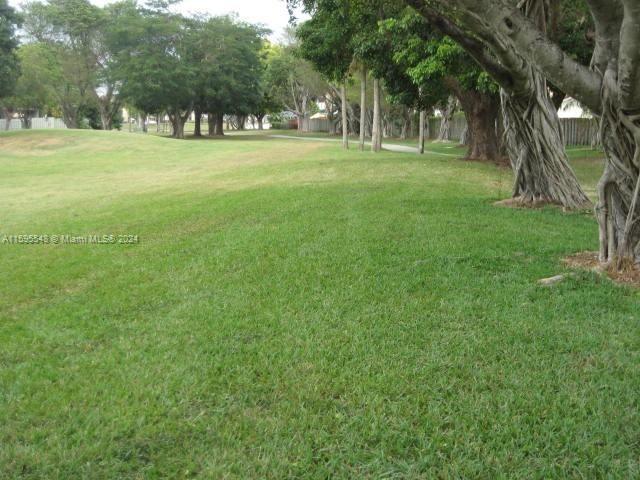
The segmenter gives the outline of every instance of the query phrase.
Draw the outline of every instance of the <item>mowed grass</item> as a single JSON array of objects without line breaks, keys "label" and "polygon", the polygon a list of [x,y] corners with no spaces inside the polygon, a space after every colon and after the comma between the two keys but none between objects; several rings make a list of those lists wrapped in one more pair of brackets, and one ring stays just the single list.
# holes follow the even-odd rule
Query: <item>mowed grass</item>
[{"label": "mowed grass", "polygon": [[[151,136],[75,131],[0,134],[0,234],[139,235],[138,245],[0,245],[0,479],[285,478],[637,478],[640,474],[640,354],[639,294],[592,273],[581,273],[553,287],[539,286],[536,280],[566,271],[559,260],[565,255],[598,247],[596,225],[590,213],[563,214],[559,209],[517,210],[492,206],[510,194],[510,171],[444,156],[343,152],[338,145],[243,136],[217,141],[177,141]],[[572,153],[581,178],[592,179],[598,159]]]}]

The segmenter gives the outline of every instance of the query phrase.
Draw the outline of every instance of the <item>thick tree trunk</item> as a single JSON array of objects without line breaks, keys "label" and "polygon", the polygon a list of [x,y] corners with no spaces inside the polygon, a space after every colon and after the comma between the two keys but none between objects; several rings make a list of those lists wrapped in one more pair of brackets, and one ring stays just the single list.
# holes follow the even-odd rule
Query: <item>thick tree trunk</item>
[{"label": "thick tree trunk", "polygon": [[611,95],[610,87],[606,85],[604,95],[604,111],[600,121],[600,135],[606,155],[605,171],[597,186],[599,198],[596,208],[596,215],[599,224],[600,240],[600,261],[621,269],[627,265],[640,264],[640,213],[638,207],[640,200],[640,111],[626,112],[615,105],[619,102]]},{"label": "thick tree trunk", "polygon": [[224,136],[224,114],[223,112],[219,112],[216,116],[216,122],[215,135],[218,136]]},{"label": "thick tree trunk", "polygon": [[202,137],[201,127],[202,115],[202,111],[198,108],[197,108],[194,113],[194,137]]},{"label": "thick tree trunk", "polygon": [[258,125],[258,130],[264,130],[264,119],[265,115],[263,114],[257,114],[256,117]]},{"label": "thick tree trunk", "polygon": [[590,204],[569,164],[561,135],[561,130],[557,112],[549,98],[545,79],[531,67],[530,72],[529,88],[525,94],[519,93],[510,94],[502,89],[501,95],[504,127],[506,132],[507,149],[515,177],[513,198],[524,204],[534,204],[555,203],[571,209],[582,208]]},{"label": "thick tree trunk", "polygon": [[100,118],[102,129],[107,131],[113,129],[113,119],[120,109],[121,102],[115,90],[115,85],[108,85],[105,93],[101,96],[95,93],[95,99],[100,114]]},{"label": "thick tree trunk", "polygon": [[452,94],[448,99],[446,108],[443,113],[439,134],[437,140],[439,142],[447,142],[451,140],[451,124],[452,120],[457,108],[457,100]]},{"label": "thick tree trunk", "polygon": [[191,108],[185,111],[181,110],[181,109],[177,107],[171,112],[169,112],[169,117],[172,125],[173,131],[172,136],[177,139],[185,139],[184,128],[185,124],[189,117],[191,112]]},{"label": "thick tree trunk", "polygon": [[340,93],[341,99],[341,106],[342,128],[342,141],[344,149],[349,149],[349,140],[348,119],[347,104],[346,83],[343,82],[341,85],[341,89]]},{"label": "thick tree trunk", "polygon": [[172,136],[177,139],[184,139],[184,123],[180,120],[179,116],[170,115],[170,119],[172,126],[173,131]]},{"label": "thick tree trunk", "polygon": [[426,121],[427,111],[421,110],[419,114],[419,140],[418,144],[419,154],[424,154],[425,149],[425,145]]},{"label": "thick tree trunk", "polygon": [[102,111],[100,113],[102,129],[106,131],[108,131],[112,130],[112,117],[109,115]]},{"label": "thick tree trunk", "polygon": [[146,116],[146,114],[139,113],[138,116],[138,122],[140,126],[142,133],[147,133]]},{"label": "thick tree trunk", "polygon": [[207,117],[208,135],[213,137],[216,133],[217,120],[217,116],[215,113],[209,112],[207,113]]},{"label": "thick tree trunk", "polygon": [[471,97],[464,102],[465,115],[467,119],[468,141],[467,159],[487,161],[496,161],[500,158],[499,151],[499,142],[496,129],[496,121],[500,111],[499,99],[493,95],[482,94],[475,92],[468,92],[465,96]]},{"label": "thick tree trunk", "polygon": [[361,73],[360,103],[360,121],[359,140],[360,150],[364,152],[365,146],[365,138],[367,114],[366,115],[367,107],[367,98],[366,94],[367,88],[367,70],[363,65]]},{"label": "thick tree trunk", "polygon": [[78,114],[78,110],[74,107],[70,105],[63,105],[63,121],[68,129],[76,129],[79,127]]},{"label": "thick tree trunk", "polygon": [[491,161],[498,161],[501,157],[499,153],[499,141],[496,124],[500,111],[499,96],[473,90],[466,90],[454,77],[449,77],[445,81],[450,90],[454,92],[463,109],[466,120],[466,142],[461,138],[459,142],[468,146],[466,158],[470,160]]},{"label": "thick tree trunk", "polygon": [[381,106],[381,101],[380,82],[378,78],[374,78],[373,83],[374,110],[373,114],[372,141],[371,150],[374,152],[380,152],[382,145],[382,129]]}]

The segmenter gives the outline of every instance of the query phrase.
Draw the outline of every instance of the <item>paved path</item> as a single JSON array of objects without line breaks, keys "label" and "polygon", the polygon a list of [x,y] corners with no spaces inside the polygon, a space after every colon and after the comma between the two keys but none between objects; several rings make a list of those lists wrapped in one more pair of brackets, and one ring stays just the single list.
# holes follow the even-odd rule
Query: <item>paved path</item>
[{"label": "paved path", "polygon": [[[336,139],[316,137],[288,136],[290,135],[268,135],[268,137],[273,138],[297,140],[320,142],[342,142],[342,139]],[[405,153],[418,154],[418,148],[404,145],[390,144],[387,143],[382,146],[383,150],[400,153]],[[435,155],[459,158],[462,156],[456,154],[444,153],[425,149],[425,153]],[[370,146],[371,142],[367,142],[366,145]],[[352,145],[355,143],[351,142],[349,143]],[[358,145],[357,141],[354,145]]]}]

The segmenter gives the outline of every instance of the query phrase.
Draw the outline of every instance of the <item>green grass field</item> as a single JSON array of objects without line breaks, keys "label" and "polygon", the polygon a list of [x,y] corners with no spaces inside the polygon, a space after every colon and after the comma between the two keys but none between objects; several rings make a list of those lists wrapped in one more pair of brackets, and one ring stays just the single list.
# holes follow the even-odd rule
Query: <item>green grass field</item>
[{"label": "green grass field", "polygon": [[[231,479],[626,478],[640,477],[640,294],[585,271],[553,287],[541,287],[536,280],[566,271],[560,260],[568,254],[597,248],[597,226],[590,213],[563,214],[559,209],[517,210],[492,205],[510,195],[511,177],[508,169],[436,155],[343,152],[338,145],[250,136],[183,142],[152,136],[80,131],[37,131],[0,134],[0,240],[7,235],[138,235],[137,245],[0,244],[0,478],[59,479],[227,478]],[[576,149],[570,153],[582,182],[591,193],[601,165],[597,154]]]}]

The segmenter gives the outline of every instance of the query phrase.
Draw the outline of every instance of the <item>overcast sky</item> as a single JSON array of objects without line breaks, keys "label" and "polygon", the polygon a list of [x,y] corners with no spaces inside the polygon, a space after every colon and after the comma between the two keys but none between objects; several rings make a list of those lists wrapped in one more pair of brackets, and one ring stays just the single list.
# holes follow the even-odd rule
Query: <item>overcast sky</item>
[{"label": "overcast sky", "polygon": [[[272,39],[276,40],[280,38],[284,30],[288,23],[289,17],[285,0],[183,0],[177,8],[180,12],[187,13],[208,13],[214,15],[220,15],[232,13],[237,13],[240,19],[255,24],[263,24],[273,31]],[[111,2],[108,0],[90,0],[95,4],[100,6]],[[14,6],[18,6],[25,0],[9,0],[9,3]]]}]

